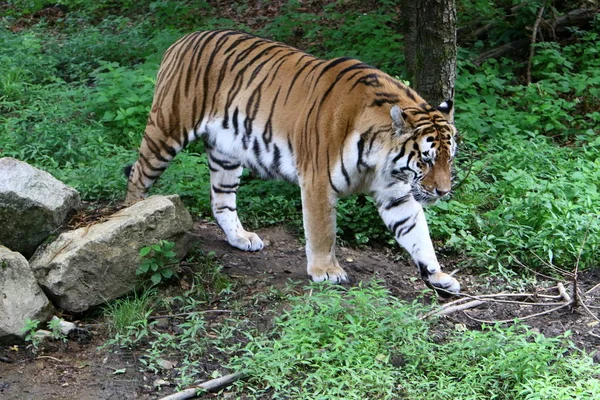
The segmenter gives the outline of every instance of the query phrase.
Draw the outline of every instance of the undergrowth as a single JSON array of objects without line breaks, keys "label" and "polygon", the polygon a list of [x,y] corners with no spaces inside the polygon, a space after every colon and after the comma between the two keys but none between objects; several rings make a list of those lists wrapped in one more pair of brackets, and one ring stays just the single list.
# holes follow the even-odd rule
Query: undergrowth
[{"label": "undergrowth", "polygon": [[250,382],[238,384],[238,388],[245,398],[262,398],[285,399],[449,399],[475,400],[592,399],[600,395],[600,385],[597,377],[600,370],[587,355],[574,348],[567,335],[550,339],[517,325],[510,328],[487,326],[481,331],[448,331],[442,340],[438,332],[431,332],[429,324],[419,318],[420,308],[417,304],[408,304],[391,297],[382,286],[372,283],[361,287],[354,287],[345,292],[322,284],[312,286],[309,293],[290,299],[292,305],[278,318],[272,331],[249,342],[239,357],[232,361],[233,366],[250,374]]}]

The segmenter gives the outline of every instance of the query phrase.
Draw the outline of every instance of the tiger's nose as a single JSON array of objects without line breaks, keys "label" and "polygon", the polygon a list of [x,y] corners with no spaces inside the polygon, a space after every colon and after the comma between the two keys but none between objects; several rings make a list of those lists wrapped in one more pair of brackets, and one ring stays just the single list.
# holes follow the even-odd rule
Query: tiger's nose
[{"label": "tiger's nose", "polygon": [[435,191],[436,195],[439,195],[437,196],[442,197],[448,194],[449,192],[449,190],[439,189],[441,188],[436,188]]}]

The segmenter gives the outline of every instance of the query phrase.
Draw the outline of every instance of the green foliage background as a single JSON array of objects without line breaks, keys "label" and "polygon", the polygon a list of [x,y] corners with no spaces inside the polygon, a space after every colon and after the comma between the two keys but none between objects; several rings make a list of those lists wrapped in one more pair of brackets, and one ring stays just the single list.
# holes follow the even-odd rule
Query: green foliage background
[{"label": "green foliage background", "polygon": [[[569,270],[579,261],[580,269],[599,265],[594,256],[600,246],[600,139],[597,126],[600,119],[600,59],[597,46],[600,23],[597,19],[590,31],[575,31],[567,46],[551,42],[538,44],[533,62],[533,84],[522,85],[523,63],[507,59],[490,60],[477,67],[471,61],[482,48],[511,40],[530,22],[540,2],[532,2],[521,9],[517,25],[507,26],[499,23],[489,42],[476,42],[460,49],[456,97],[456,123],[461,133],[460,153],[456,165],[456,188],[452,198],[426,210],[432,234],[442,251],[466,254],[468,264],[501,273],[518,268],[515,258],[535,269],[547,261]],[[181,35],[192,30],[229,27],[249,30],[244,25],[218,15],[207,2],[171,1],[117,1],[92,3],[82,0],[56,2],[68,11],[58,18],[30,18],[45,10],[45,0],[8,1],[5,16],[0,19],[0,153],[32,163],[78,189],[86,200],[117,200],[123,198],[125,185],[121,167],[134,161],[151,102],[156,71],[163,51]],[[345,2],[331,2],[317,12],[308,11],[291,0],[275,18],[264,18],[256,34],[304,46],[306,50],[321,57],[355,56],[401,78],[402,74],[402,46],[396,2],[388,0],[365,12],[357,12]],[[285,223],[301,228],[301,207],[298,189],[285,183],[256,181],[246,174],[239,198],[241,215],[248,227]],[[178,193],[196,214],[209,216],[208,168],[201,144],[194,144],[174,161],[154,189],[153,193]],[[340,241],[355,245],[392,242],[368,197],[360,196],[341,201],[338,211]],[[466,25],[476,16],[501,21],[502,10],[489,2],[463,0],[459,2],[459,23]],[[243,15],[249,4],[237,1],[235,12]]]}]

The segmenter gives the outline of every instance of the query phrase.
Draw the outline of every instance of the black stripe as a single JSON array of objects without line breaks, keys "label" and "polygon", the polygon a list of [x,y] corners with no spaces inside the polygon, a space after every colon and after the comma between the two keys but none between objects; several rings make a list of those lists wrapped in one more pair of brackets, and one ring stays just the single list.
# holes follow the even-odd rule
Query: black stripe
[{"label": "black stripe", "polygon": [[223,194],[236,194],[237,191],[235,190],[226,190],[220,189],[213,185],[212,186],[212,191],[213,189],[214,193]]},{"label": "black stripe", "polygon": [[222,168],[226,170],[233,170],[240,167],[242,165],[239,163],[232,163],[229,161],[220,159],[211,154],[209,154],[209,160],[215,163]]},{"label": "black stripe", "polygon": [[336,193],[339,193],[339,191],[333,183],[331,175],[330,166],[330,161],[329,154],[327,151],[327,172],[329,181],[331,186]]},{"label": "black stripe", "polygon": [[226,206],[223,206],[217,207],[217,210],[228,210],[232,212],[236,212],[238,208],[225,205]]},{"label": "black stripe", "polygon": [[409,227],[401,233],[401,236],[403,236],[407,234],[415,228],[416,224],[416,222],[414,223]]},{"label": "black stripe", "polygon": [[405,218],[396,222],[390,229],[393,232],[394,236],[394,237],[398,237],[398,229],[407,222],[410,218],[411,217],[406,217],[408,218]]},{"label": "black stripe", "polygon": [[236,137],[239,133],[239,126],[238,115],[239,111],[238,107],[236,107],[232,116],[232,121],[234,129],[234,134]]},{"label": "black stripe", "polygon": [[389,210],[391,209],[402,205],[410,200],[410,194],[393,199],[386,205],[385,210]]},{"label": "black stripe", "polygon": [[295,74],[288,89],[288,91],[284,102],[284,106],[287,102],[290,94],[295,83],[299,76],[305,68],[306,68],[313,62],[318,61],[318,59],[313,59],[303,65]]}]

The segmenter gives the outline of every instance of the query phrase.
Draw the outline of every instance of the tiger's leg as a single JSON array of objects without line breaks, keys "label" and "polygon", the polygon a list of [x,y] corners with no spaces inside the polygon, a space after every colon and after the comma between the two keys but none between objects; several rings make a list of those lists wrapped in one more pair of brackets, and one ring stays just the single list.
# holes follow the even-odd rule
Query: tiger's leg
[{"label": "tiger's leg", "polygon": [[327,280],[337,283],[348,282],[348,275],[340,266],[335,256],[336,224],[336,214],[337,196],[330,190],[328,185],[321,185],[305,183],[301,183],[301,191],[303,214],[303,222],[306,239],[307,271],[313,281],[318,282]]},{"label": "tiger's leg", "polygon": [[126,168],[125,172],[128,177],[127,193],[125,201],[126,204],[131,204],[146,197],[149,190],[170,164],[171,160],[182,150],[183,146],[173,139],[155,125],[148,125],[141,143],[139,152],[139,156],[136,162],[130,167]]},{"label": "tiger's leg", "polygon": [[430,237],[427,224],[422,206],[409,194],[402,197],[376,197],[379,212],[385,224],[390,230],[398,243],[410,253],[415,263],[418,267],[422,278],[426,284],[436,290],[441,297],[448,297],[460,291],[460,284],[455,278],[441,271]]},{"label": "tiger's leg", "polygon": [[237,161],[228,159],[226,155],[222,154],[214,149],[208,149],[208,155],[211,183],[211,205],[213,214],[218,224],[225,234],[230,245],[239,249],[246,251],[257,251],[262,249],[264,245],[262,241],[257,234],[244,230],[238,217],[236,206],[236,193],[239,186],[243,168],[241,164]]}]

